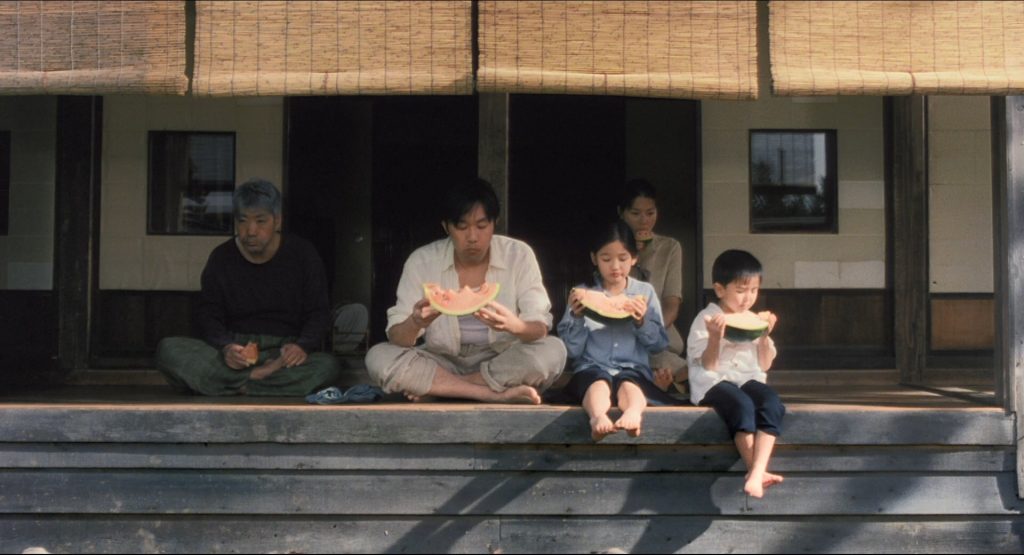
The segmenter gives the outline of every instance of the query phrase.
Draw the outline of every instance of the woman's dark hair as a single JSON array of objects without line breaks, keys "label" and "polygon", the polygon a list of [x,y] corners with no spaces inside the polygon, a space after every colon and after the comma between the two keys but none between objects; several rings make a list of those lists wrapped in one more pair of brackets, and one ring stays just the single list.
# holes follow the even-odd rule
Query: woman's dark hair
[{"label": "woman's dark hair", "polygon": [[631,208],[636,198],[641,197],[649,198],[656,202],[657,196],[655,187],[648,181],[642,178],[635,178],[626,182],[623,189],[623,193],[618,204],[618,210],[620,214]]},{"label": "woman's dark hair", "polygon": [[712,272],[712,282],[725,286],[737,280],[743,280],[753,277],[761,277],[763,273],[763,267],[756,257],[747,251],[737,250],[727,250],[718,256],[713,263]]},{"label": "woman's dark hair", "polygon": [[492,222],[497,220],[500,212],[500,203],[494,190],[490,183],[479,177],[460,181],[446,191],[442,203],[442,217],[445,222],[456,224],[477,204],[482,205],[486,216]]},{"label": "woman's dark hair", "polygon": [[619,219],[614,222],[603,227],[601,232],[595,235],[591,244],[590,253],[595,254],[601,250],[604,246],[617,241],[621,242],[632,257],[636,258],[638,255],[638,249],[634,234],[629,226],[623,220]]}]

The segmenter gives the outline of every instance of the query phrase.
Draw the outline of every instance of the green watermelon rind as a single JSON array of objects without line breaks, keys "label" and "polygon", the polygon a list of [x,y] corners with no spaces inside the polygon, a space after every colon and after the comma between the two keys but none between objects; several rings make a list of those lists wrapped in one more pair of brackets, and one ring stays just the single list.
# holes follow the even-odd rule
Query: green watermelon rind
[{"label": "green watermelon rind", "polygon": [[442,314],[450,316],[464,316],[472,314],[478,311],[496,298],[500,290],[500,284],[496,283],[493,284],[493,289],[489,295],[482,301],[470,309],[458,310],[452,310],[438,304],[432,297],[430,293],[432,286],[441,287],[435,283],[423,283],[424,297],[429,300],[432,307]]},{"label": "green watermelon rind", "polygon": [[727,324],[725,330],[725,338],[733,342],[748,342],[753,341],[761,337],[767,333],[769,325],[767,321],[757,319],[764,323],[753,326],[735,325]]}]

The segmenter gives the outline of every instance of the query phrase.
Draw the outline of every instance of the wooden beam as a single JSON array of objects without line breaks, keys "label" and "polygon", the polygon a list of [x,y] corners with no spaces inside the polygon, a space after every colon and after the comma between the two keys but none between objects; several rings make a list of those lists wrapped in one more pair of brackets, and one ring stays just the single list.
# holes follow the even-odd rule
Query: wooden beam
[{"label": "wooden beam", "polygon": [[[996,395],[1007,411],[1016,413],[1017,430],[1024,430],[1024,392],[1021,388],[1024,383],[1024,339],[1021,335],[1024,331],[1024,259],[1021,254],[1024,247],[1024,96],[994,97],[992,101],[993,205],[995,300],[995,373]],[[1018,495],[1024,498],[1024,441],[1017,439],[1017,467]]]},{"label": "wooden beam", "polygon": [[90,347],[91,306],[98,283],[98,243],[100,220],[100,165],[102,130],[102,96],[59,96],[57,104],[57,153],[56,170],[54,287],[56,291],[58,320],[58,349],[59,369],[64,372],[88,367]]},{"label": "wooden beam", "polygon": [[478,176],[490,182],[494,187],[502,206],[502,216],[499,220],[496,231],[507,235],[509,218],[508,193],[509,159],[509,95],[502,93],[483,93],[478,95],[479,101],[478,158]]},{"label": "wooden beam", "polygon": [[894,341],[897,366],[902,384],[919,384],[924,381],[928,347],[928,304],[929,298],[928,243],[927,108],[927,97],[921,96],[889,97],[886,104],[891,124],[892,210],[894,319]]}]

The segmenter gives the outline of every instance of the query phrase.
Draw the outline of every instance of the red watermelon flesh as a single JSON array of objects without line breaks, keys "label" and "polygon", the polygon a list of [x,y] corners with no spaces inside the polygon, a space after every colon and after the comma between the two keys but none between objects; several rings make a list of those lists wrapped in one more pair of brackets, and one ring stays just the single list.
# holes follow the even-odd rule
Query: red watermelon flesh
[{"label": "red watermelon flesh", "polygon": [[632,297],[623,294],[619,294],[614,296],[610,296],[606,293],[602,291],[579,288],[575,288],[574,290],[582,293],[581,303],[586,308],[604,317],[614,319],[622,319],[631,317],[631,313],[625,309],[625,302]]},{"label": "red watermelon flesh", "polygon": [[500,289],[500,284],[484,282],[476,291],[467,286],[457,290],[446,289],[435,283],[424,283],[423,286],[425,298],[429,300],[432,307],[445,315],[458,316],[473,314],[495,299]]}]

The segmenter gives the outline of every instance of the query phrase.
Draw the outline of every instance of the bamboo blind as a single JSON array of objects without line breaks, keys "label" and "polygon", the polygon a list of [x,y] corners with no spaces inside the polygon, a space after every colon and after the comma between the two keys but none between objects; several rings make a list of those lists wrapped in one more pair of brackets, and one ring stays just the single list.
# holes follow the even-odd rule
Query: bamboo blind
[{"label": "bamboo blind", "polygon": [[185,94],[188,84],[185,68],[185,4],[178,1],[0,1],[0,94],[89,94],[124,93]]},{"label": "bamboo blind", "polygon": [[592,94],[711,99],[750,99],[758,97],[756,22],[756,3],[741,1],[597,1],[480,1],[479,6],[479,54],[478,90],[485,92]]},{"label": "bamboo blind", "polygon": [[980,1],[772,1],[770,5],[771,62],[775,93],[782,95],[869,95],[958,94],[1008,95],[1024,93],[1024,2]]},{"label": "bamboo blind", "polygon": [[224,2],[201,0],[197,2],[194,94],[215,96],[240,95],[423,94],[471,94],[473,89],[471,11],[471,1],[254,1]]}]

